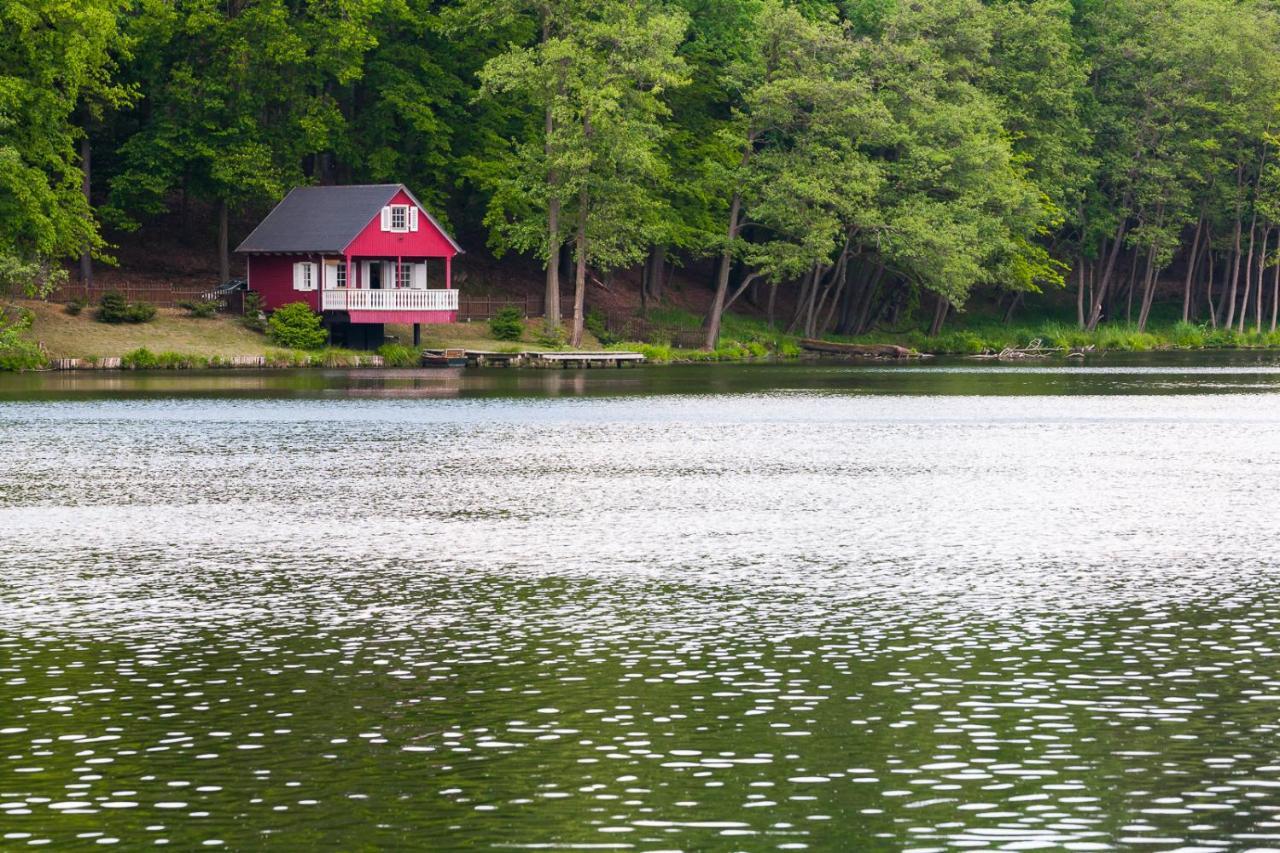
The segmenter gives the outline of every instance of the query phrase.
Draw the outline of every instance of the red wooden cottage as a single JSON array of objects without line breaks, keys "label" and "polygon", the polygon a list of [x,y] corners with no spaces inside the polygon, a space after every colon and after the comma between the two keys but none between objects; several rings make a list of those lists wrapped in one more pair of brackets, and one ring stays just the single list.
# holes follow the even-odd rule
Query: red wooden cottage
[{"label": "red wooden cottage", "polygon": [[421,324],[454,322],[458,306],[457,291],[451,288],[452,258],[463,250],[402,184],[311,186],[294,188],[235,250],[246,255],[248,289],[259,293],[268,312],[290,302],[304,301],[322,315],[335,343],[359,347],[375,347],[383,341],[385,323],[412,325],[417,345]]}]

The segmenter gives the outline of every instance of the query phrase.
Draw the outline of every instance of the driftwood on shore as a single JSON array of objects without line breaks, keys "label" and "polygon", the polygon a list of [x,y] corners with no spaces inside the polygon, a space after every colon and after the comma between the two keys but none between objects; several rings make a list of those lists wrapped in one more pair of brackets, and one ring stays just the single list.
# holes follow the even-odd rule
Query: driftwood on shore
[{"label": "driftwood on shore", "polygon": [[[1035,338],[1025,347],[1006,347],[998,353],[987,352],[971,356],[972,358],[1005,361],[1014,360],[1048,358],[1052,356],[1064,354],[1060,348],[1045,347],[1041,339]],[[1068,358],[1083,358],[1085,354],[1093,351],[1094,347],[1090,345],[1085,347],[1073,349],[1065,354]]]},{"label": "driftwood on shore", "polygon": [[861,344],[841,343],[811,339],[801,339],[798,344],[802,349],[812,352],[837,355],[900,359],[921,357],[921,354],[902,346],[890,344]]}]

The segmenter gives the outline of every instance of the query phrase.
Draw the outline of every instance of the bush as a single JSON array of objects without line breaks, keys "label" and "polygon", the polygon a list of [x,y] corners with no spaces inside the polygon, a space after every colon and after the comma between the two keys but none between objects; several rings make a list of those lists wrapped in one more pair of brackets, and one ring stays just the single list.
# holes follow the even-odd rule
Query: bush
[{"label": "bush", "polygon": [[96,319],[101,322],[114,324],[125,323],[145,323],[154,319],[156,312],[156,307],[145,302],[129,303],[120,292],[112,291],[102,295],[96,315]]},{"label": "bush", "polygon": [[84,308],[89,304],[88,298],[78,297],[67,302],[64,308],[65,313],[72,316],[76,316],[80,314]]},{"label": "bush", "polygon": [[587,331],[597,338],[602,345],[609,345],[618,341],[618,337],[608,330],[605,317],[600,311],[592,310],[584,317],[584,324]]},{"label": "bush", "polygon": [[524,318],[520,309],[513,306],[506,306],[498,311],[489,322],[489,329],[493,337],[499,340],[515,341],[521,339],[525,330]]},{"label": "bush", "polygon": [[555,349],[565,347],[567,339],[564,327],[546,324],[536,337],[536,341],[539,346],[551,349]]},{"label": "bush", "polygon": [[260,293],[252,291],[247,291],[244,298],[244,316],[241,321],[245,328],[258,332],[266,332],[267,324]]},{"label": "bush", "polygon": [[327,331],[322,327],[322,319],[304,302],[293,302],[285,305],[274,311],[268,319],[269,334],[273,341],[282,346],[295,349],[316,350],[324,347],[328,339]]},{"label": "bush", "polygon": [[153,369],[159,366],[159,361],[156,355],[146,348],[142,347],[126,353],[121,358],[121,367],[128,369]]},{"label": "bush", "polygon": [[410,346],[388,343],[378,348],[378,354],[382,357],[384,366],[391,367],[418,367],[421,363],[421,354]]},{"label": "bush", "polygon": [[200,300],[198,301],[183,301],[178,303],[178,307],[182,308],[187,311],[191,317],[199,319],[208,319],[215,316],[222,306],[221,301],[213,300]]}]

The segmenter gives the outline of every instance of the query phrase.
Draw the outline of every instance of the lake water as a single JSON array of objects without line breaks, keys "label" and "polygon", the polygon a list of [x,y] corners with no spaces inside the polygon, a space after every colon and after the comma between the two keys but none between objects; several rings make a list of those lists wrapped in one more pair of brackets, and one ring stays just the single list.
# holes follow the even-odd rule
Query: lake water
[{"label": "lake water", "polygon": [[170,844],[175,847],[609,850],[1280,849],[1280,357],[1203,357],[991,365],[700,367],[614,371],[0,375],[0,848]]}]

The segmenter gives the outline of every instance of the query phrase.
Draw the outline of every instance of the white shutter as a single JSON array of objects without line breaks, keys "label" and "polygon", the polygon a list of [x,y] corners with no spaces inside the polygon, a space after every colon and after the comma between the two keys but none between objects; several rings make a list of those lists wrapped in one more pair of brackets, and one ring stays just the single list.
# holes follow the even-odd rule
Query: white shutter
[{"label": "white shutter", "polygon": [[305,288],[303,276],[303,268],[306,262],[295,262],[293,265],[293,290],[302,290]]},{"label": "white shutter", "polygon": [[408,219],[409,231],[414,232],[418,232],[418,225],[419,211],[416,205],[411,205],[408,210]]},{"label": "white shutter", "polygon": [[371,275],[371,262],[367,261],[362,261],[359,265],[360,269],[359,274],[359,279],[358,287],[368,289],[370,285]]},{"label": "white shutter", "polygon": [[390,206],[384,206],[381,210],[381,231],[387,231],[391,230],[391,210]]},{"label": "white shutter", "polygon": [[324,262],[323,267],[323,275],[324,273],[323,287],[327,289],[335,289],[337,286],[337,263]]},{"label": "white shutter", "polygon": [[421,263],[416,263],[412,265],[412,288],[423,290],[427,289],[427,275],[426,262]]}]

